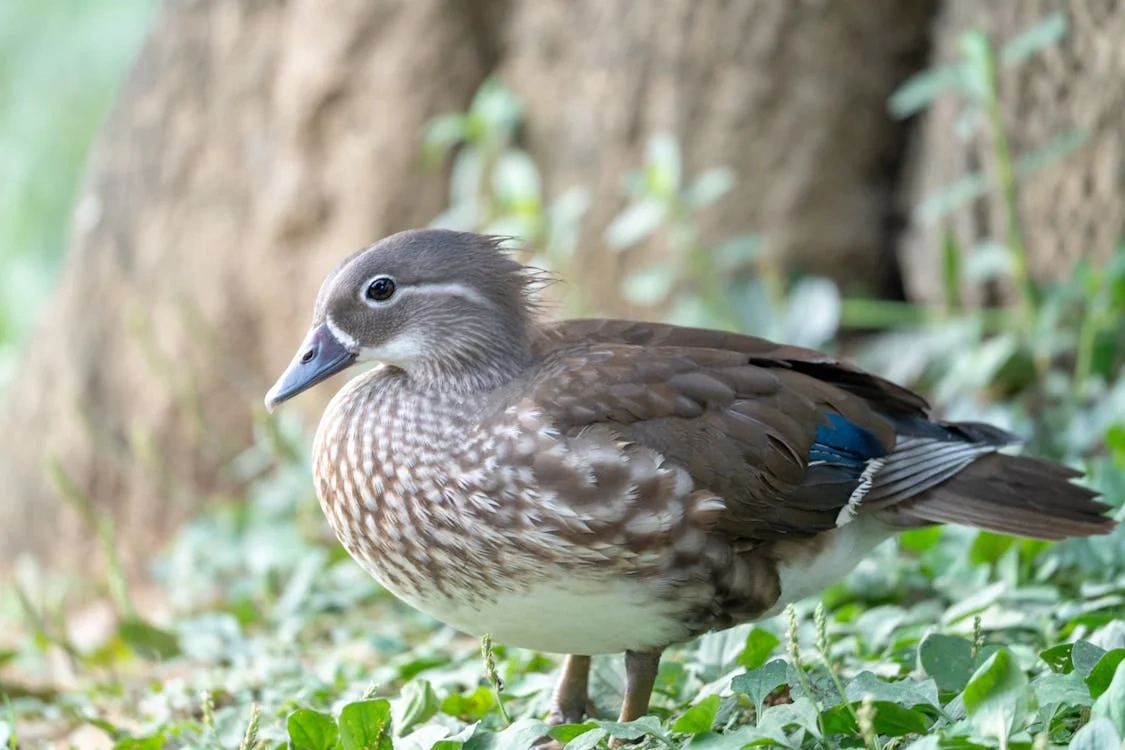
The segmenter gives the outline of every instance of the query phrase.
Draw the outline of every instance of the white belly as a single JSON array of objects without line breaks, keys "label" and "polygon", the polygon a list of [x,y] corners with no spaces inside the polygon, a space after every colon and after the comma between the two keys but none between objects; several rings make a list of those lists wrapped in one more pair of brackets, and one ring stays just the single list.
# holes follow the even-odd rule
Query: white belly
[{"label": "white belly", "polygon": [[498,643],[550,653],[569,654],[601,654],[657,648],[683,640],[689,635],[678,613],[685,604],[657,597],[650,585],[627,579],[612,581],[542,581],[521,592],[505,593],[478,606],[443,597],[422,599],[405,592],[390,591],[407,603],[458,630],[478,637],[487,633]]},{"label": "white belly", "polygon": [[[522,592],[504,593],[493,599],[470,604],[435,594],[424,595],[387,588],[406,603],[460,631],[478,637],[488,633],[497,643],[551,653],[599,654],[658,648],[685,640],[690,634],[681,615],[702,603],[688,600],[689,591],[681,598],[654,591],[652,583],[625,578],[576,580],[542,580]],[[885,525],[869,516],[863,516],[829,533],[832,537],[814,554],[795,554],[779,565],[781,598],[761,619],[777,615],[790,603],[817,593],[843,577],[892,533]]]}]

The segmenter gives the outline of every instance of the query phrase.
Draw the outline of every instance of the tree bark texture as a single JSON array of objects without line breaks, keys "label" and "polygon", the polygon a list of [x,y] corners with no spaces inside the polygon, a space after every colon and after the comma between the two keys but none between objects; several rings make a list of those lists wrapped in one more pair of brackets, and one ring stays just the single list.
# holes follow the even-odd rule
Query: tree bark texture
[{"label": "tree bark texture", "polygon": [[[1033,275],[1043,281],[1067,277],[1078,258],[1104,263],[1121,240],[1125,219],[1125,50],[1125,4],[1117,0],[1029,0],[1025,2],[980,2],[976,0],[945,0],[935,27],[934,63],[950,62],[960,56],[960,36],[969,29],[983,29],[1000,45],[1054,12],[1065,11],[1069,28],[1064,38],[1016,66],[1000,68],[999,90],[1006,133],[1015,156],[1030,153],[1069,131],[1084,131],[1088,137],[1078,150],[1049,163],[1047,167],[1018,180],[1018,209]],[[980,129],[968,140],[958,133],[956,122],[964,107],[957,95],[943,95],[924,117],[908,163],[904,205],[909,206],[966,175],[982,170],[995,181],[996,165],[989,131]],[[964,254],[983,240],[1005,238],[1004,206],[992,189],[989,196],[963,206],[932,228],[913,223],[900,242],[900,257],[906,290],[913,299],[935,302],[944,300],[940,247],[943,232],[949,228]],[[1006,284],[965,284],[963,297],[979,302],[1001,301],[1012,293]]]},{"label": "tree bark texture", "polygon": [[[890,243],[904,127],[886,116],[886,97],[924,62],[934,3],[891,0],[671,0],[659,3],[605,0],[172,0],[165,8],[92,158],[62,279],[0,409],[0,470],[6,493],[0,508],[0,565],[28,551],[61,568],[89,565],[97,550],[77,496],[116,522],[127,566],[135,568],[184,518],[217,493],[237,491],[229,462],[248,445],[263,393],[301,339],[321,277],[344,255],[392,231],[425,224],[444,207],[447,175],[422,168],[419,155],[424,122],[441,112],[462,110],[485,77],[494,71],[527,102],[526,145],[542,170],[550,195],[577,184],[591,191],[578,279],[570,279],[604,300],[609,313],[626,310],[612,300],[629,257],[605,252],[599,236],[624,204],[619,176],[640,165],[645,142],[655,130],[670,130],[682,142],[687,175],[711,166],[730,165],[741,178],[735,190],[705,215],[705,230],[715,237],[756,230],[786,264],[878,290],[895,277]],[[332,388],[322,388],[297,404],[311,425]]]}]

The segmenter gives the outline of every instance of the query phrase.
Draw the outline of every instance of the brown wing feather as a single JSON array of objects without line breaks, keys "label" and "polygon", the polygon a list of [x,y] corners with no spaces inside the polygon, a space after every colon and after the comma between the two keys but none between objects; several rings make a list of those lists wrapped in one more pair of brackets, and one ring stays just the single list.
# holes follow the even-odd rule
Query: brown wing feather
[{"label": "brown wing feather", "polygon": [[[547,413],[559,429],[574,434],[595,424],[609,424],[621,437],[653,449],[688,470],[697,486],[723,497],[728,509],[719,526],[735,537],[762,540],[807,536],[834,527],[847,494],[796,491],[805,479],[810,446],[828,411],[835,411],[874,434],[888,449],[896,438],[891,424],[857,394],[791,366],[791,362],[809,362],[814,353],[743,336],[699,331],[707,346],[685,346],[667,341],[684,341],[693,330],[661,326],[653,336],[649,324],[577,321],[553,332],[556,338],[539,349],[544,358],[524,391]],[[828,359],[816,363],[830,377],[836,370]],[[625,341],[593,343],[612,335]],[[785,358],[767,357],[766,352],[781,352]]]},{"label": "brown wing feather", "polygon": [[686,347],[694,349],[712,349],[748,355],[751,362],[758,360],[772,368],[789,368],[835,385],[894,414],[926,416],[930,410],[926,400],[912,391],[815,350],[780,344],[764,339],[736,333],[656,323],[611,319],[582,319],[555,322],[542,328],[536,346],[537,353],[542,357],[553,351],[589,343],[618,343],[648,348],[667,347]]}]

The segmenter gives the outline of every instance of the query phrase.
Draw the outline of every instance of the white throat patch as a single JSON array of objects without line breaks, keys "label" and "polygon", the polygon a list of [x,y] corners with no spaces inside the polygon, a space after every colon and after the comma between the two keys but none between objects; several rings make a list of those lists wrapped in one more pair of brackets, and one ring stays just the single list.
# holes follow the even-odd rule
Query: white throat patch
[{"label": "white throat patch", "polygon": [[325,325],[336,340],[350,351],[355,351],[359,348],[357,340],[337,325],[331,316],[326,315],[325,320]]}]

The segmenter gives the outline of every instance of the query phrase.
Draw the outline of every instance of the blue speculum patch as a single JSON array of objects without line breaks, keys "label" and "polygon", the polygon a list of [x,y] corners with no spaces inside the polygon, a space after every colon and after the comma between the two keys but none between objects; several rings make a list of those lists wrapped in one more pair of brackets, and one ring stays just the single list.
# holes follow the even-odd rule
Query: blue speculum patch
[{"label": "blue speculum patch", "polygon": [[828,423],[820,425],[817,430],[815,440],[810,450],[809,462],[820,461],[854,467],[861,472],[869,459],[885,456],[889,452],[870,431],[849,421],[837,413],[828,413],[827,417]]}]

